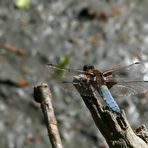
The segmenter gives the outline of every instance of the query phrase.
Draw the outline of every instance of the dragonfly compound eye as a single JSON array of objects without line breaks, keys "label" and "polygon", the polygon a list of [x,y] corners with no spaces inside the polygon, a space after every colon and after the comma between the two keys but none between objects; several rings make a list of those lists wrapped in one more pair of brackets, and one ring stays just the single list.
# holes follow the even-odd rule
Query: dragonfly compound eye
[{"label": "dragonfly compound eye", "polygon": [[89,70],[93,70],[94,68],[94,66],[92,65],[87,64],[89,65],[84,65],[83,70],[84,71],[88,72]]}]

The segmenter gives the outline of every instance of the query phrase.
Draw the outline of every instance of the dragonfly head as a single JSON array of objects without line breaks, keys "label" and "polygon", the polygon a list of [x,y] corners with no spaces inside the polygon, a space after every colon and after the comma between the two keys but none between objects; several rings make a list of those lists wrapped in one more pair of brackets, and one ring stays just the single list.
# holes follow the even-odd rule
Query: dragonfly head
[{"label": "dragonfly head", "polygon": [[88,64],[83,66],[83,71],[88,72],[90,72],[91,74],[92,70],[94,70],[95,69],[93,65]]}]

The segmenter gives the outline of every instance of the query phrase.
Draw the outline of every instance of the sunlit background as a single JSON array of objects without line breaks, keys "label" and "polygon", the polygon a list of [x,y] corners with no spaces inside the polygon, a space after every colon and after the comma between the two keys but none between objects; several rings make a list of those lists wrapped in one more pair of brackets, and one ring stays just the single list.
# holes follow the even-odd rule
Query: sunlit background
[{"label": "sunlit background", "polygon": [[[64,91],[58,82],[55,83],[55,79],[46,65],[49,63],[60,65],[62,68],[69,67],[77,69],[82,69],[83,65],[88,63],[93,65],[100,70],[104,70],[113,68],[117,66],[124,66],[137,61],[142,61],[148,68],[148,0],[132,0],[82,0],[27,0],[1,0],[0,3],[0,148],[43,148],[51,147],[49,142],[43,117],[39,105],[35,103],[32,96],[33,92],[33,88],[37,83],[44,82],[48,83],[51,88],[53,95],[53,103],[59,127],[60,132],[65,148],[107,148],[106,142],[98,130],[95,126],[90,114],[76,90],[67,87]],[[134,130],[142,124],[148,125],[148,95],[146,94],[138,97],[134,96],[119,98],[116,100],[121,108],[125,109],[129,121]],[[144,78],[148,80],[146,73]],[[61,77],[64,76],[62,72]]]}]

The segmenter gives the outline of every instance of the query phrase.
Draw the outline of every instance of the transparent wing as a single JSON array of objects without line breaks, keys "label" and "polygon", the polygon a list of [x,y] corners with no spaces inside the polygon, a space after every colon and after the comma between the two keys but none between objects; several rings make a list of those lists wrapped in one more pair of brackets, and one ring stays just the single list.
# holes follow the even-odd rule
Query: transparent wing
[{"label": "transparent wing", "polygon": [[136,80],[137,79],[142,79],[144,75],[144,74],[146,71],[145,65],[141,62],[137,62],[135,63],[134,63],[124,67],[114,69],[103,72],[103,75],[106,77],[122,78],[129,78],[129,79],[131,78]]},{"label": "transparent wing", "polygon": [[118,96],[127,96],[134,95],[143,94],[147,92],[148,92],[148,81],[139,81],[135,80],[137,81],[118,81],[116,85],[113,86],[110,90],[113,95]]},{"label": "transparent wing", "polygon": [[60,66],[52,64],[48,64],[47,66],[49,73],[50,77],[51,77],[58,80],[64,80],[65,78],[65,81],[68,80],[72,82],[73,78],[74,75],[78,75],[83,73],[85,72],[80,70],[69,68],[64,68]]},{"label": "transparent wing", "polygon": [[77,92],[77,91],[73,85],[73,78],[76,74],[77,75],[84,73],[84,72],[78,69],[77,71],[77,69],[67,68],[61,68],[60,66],[52,64],[48,64],[47,67],[50,83],[54,88],[55,90],[56,88],[57,93],[60,93],[70,96],[74,95],[76,98],[76,95],[80,96],[79,95]]},{"label": "transparent wing", "polygon": [[57,65],[51,64],[47,64],[47,66],[49,69],[49,70],[60,73],[68,73],[70,75],[76,75],[80,74],[85,73],[84,71],[77,69],[67,68],[63,68]]}]

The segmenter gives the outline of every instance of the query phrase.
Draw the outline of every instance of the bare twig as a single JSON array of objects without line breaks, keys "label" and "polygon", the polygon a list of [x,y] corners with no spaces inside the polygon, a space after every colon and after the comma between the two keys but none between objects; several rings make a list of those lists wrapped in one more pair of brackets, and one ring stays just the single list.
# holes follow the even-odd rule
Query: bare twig
[{"label": "bare twig", "polygon": [[29,84],[29,82],[28,81],[23,79],[16,81],[16,82],[10,79],[6,79],[2,80],[4,79],[0,79],[0,85],[5,85],[13,87],[19,87],[23,88],[28,86]]},{"label": "bare twig", "polygon": [[23,49],[15,47],[15,46],[9,43],[5,43],[2,47],[6,50],[17,54],[23,58],[25,59],[29,56],[28,55]]},{"label": "bare twig", "polygon": [[82,77],[84,76],[76,76],[74,79],[73,83],[76,88],[80,94],[82,98],[90,112],[96,125],[101,132],[102,134],[105,138],[108,144],[111,148],[130,148],[128,147],[135,148],[148,148],[148,146],[146,142],[148,140],[142,140],[146,137],[143,136],[142,138],[138,135],[136,135],[129,124],[125,114],[123,110],[122,110],[120,114],[118,114],[114,112],[110,109],[106,107],[106,109],[99,101],[99,99],[95,93],[93,87]]},{"label": "bare twig", "polygon": [[43,83],[35,87],[34,88],[34,97],[35,101],[41,104],[41,108],[44,116],[47,127],[49,139],[51,142],[53,148],[63,148],[62,142],[60,136],[57,124],[57,120],[56,120],[52,104],[51,97],[51,93],[49,88],[47,84],[45,83]]}]

